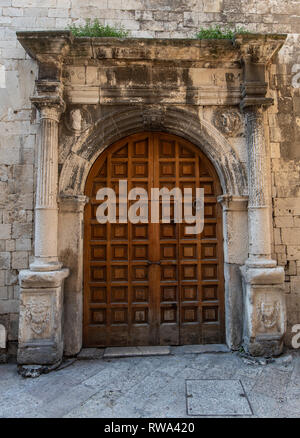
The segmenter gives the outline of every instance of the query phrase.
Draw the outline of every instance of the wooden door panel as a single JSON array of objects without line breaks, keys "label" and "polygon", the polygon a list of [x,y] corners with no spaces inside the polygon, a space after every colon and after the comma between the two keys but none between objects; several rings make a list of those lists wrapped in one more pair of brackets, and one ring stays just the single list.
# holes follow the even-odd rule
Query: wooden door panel
[{"label": "wooden door panel", "polygon": [[[216,198],[221,192],[217,176],[212,166],[199,150],[188,142],[175,136],[159,133],[144,133],[130,136],[107,149],[94,164],[88,178],[85,192],[90,200],[85,210],[84,294],[84,346],[166,345],[223,342],[224,338],[222,227],[220,210]],[[185,188],[192,188],[194,202],[197,186],[205,190],[204,229],[200,235],[187,234],[185,223],[174,223],[175,205],[171,198],[170,214],[172,223],[163,223],[162,214],[168,211],[160,201],[160,223],[116,223],[98,224],[96,216],[97,209],[101,201],[96,200],[97,190],[106,187],[114,188],[118,199],[119,179],[127,179],[128,191],[137,187],[147,190],[150,199],[151,188],[180,188],[183,192]],[[134,201],[130,201],[126,203],[128,210]],[[121,212],[117,207],[117,218]],[[149,201],[149,218],[151,217]]]}]

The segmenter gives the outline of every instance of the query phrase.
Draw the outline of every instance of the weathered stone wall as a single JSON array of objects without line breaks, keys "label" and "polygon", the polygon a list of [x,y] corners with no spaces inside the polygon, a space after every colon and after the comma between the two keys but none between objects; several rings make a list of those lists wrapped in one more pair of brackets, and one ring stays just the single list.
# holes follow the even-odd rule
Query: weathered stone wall
[{"label": "weathered stone wall", "polygon": [[71,23],[83,22],[85,18],[97,17],[102,24],[122,25],[137,37],[163,37],[170,38],[193,37],[199,27],[214,24],[235,23],[252,31],[262,32],[289,33],[288,38],[276,60],[276,64],[269,67],[270,93],[275,100],[275,105],[268,110],[268,124],[273,181],[272,188],[274,211],[274,256],[286,270],[286,288],[289,319],[289,326],[300,322],[300,164],[300,1],[281,0],[90,0],[0,0],[0,322],[8,328],[8,340],[17,340],[18,288],[17,281],[18,271],[27,267],[32,258],[33,204],[34,200],[36,135],[38,128],[29,98],[32,93],[37,69],[36,63],[29,58],[17,41],[15,31],[20,30],[64,29]]}]

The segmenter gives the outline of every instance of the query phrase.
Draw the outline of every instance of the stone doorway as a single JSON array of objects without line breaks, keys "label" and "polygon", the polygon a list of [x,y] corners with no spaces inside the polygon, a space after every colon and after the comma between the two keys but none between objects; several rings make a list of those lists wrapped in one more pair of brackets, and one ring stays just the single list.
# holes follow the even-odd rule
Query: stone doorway
[{"label": "stone doorway", "polygon": [[39,72],[35,93],[31,100],[39,111],[41,128],[37,164],[37,180],[35,214],[35,241],[34,260],[28,270],[20,271],[20,315],[18,360],[20,364],[52,364],[62,359],[62,354],[76,355],[82,347],[83,283],[83,223],[84,207],[88,200],[84,192],[87,178],[95,160],[111,145],[127,136],[145,131],[176,135],[195,145],[212,162],[218,176],[223,194],[217,198],[223,209],[225,316],[226,344],[236,350],[242,343],[246,350],[255,355],[281,354],[286,327],[285,299],[283,291],[284,271],[272,258],[271,202],[270,195],[271,181],[268,150],[268,139],[265,135],[266,108],[273,104],[273,99],[267,96],[266,70],[272,58],[283,44],[285,37],[278,35],[237,35],[234,41],[160,40],[75,38],[68,32],[19,32],[18,38],[28,54],[39,62]]}]

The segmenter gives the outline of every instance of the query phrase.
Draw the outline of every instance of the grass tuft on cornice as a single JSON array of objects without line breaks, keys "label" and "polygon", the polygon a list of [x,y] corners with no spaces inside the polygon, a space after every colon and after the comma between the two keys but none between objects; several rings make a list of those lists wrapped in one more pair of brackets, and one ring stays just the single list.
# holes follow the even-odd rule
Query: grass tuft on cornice
[{"label": "grass tuft on cornice", "polygon": [[126,38],[128,35],[130,33],[123,28],[121,27],[118,28],[107,25],[105,26],[100,24],[97,18],[92,21],[91,19],[87,19],[85,25],[78,25],[78,26],[74,24],[68,27],[74,36],[79,37],[109,37]]}]

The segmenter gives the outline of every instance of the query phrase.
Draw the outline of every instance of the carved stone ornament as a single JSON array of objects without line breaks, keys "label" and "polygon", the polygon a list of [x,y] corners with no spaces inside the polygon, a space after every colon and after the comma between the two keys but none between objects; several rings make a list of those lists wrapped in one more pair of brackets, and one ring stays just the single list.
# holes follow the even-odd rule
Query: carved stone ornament
[{"label": "carved stone ornament", "polygon": [[159,106],[150,106],[146,108],[145,109],[143,113],[143,121],[145,129],[151,129],[149,130],[159,129],[164,125],[164,121],[165,113],[164,108],[163,108]]},{"label": "carved stone ornament", "polygon": [[279,324],[280,306],[278,301],[270,302],[265,302],[261,300],[257,303],[257,330],[264,332],[272,329],[273,330],[279,331]]},{"label": "carved stone ornament", "polygon": [[216,128],[222,133],[229,136],[236,136],[241,133],[242,127],[242,120],[240,115],[237,110],[229,109],[217,109],[213,117],[213,122]]},{"label": "carved stone ornament", "polygon": [[47,300],[40,297],[37,301],[35,299],[31,299],[27,302],[26,307],[25,314],[25,318],[31,329],[35,334],[39,335],[43,333],[47,326],[50,320],[50,306]]},{"label": "carved stone ornament", "polygon": [[65,119],[65,123],[68,129],[76,135],[80,135],[81,134],[89,128],[92,122],[90,113],[84,108],[78,107],[74,107],[70,109],[70,111],[66,114]]}]

